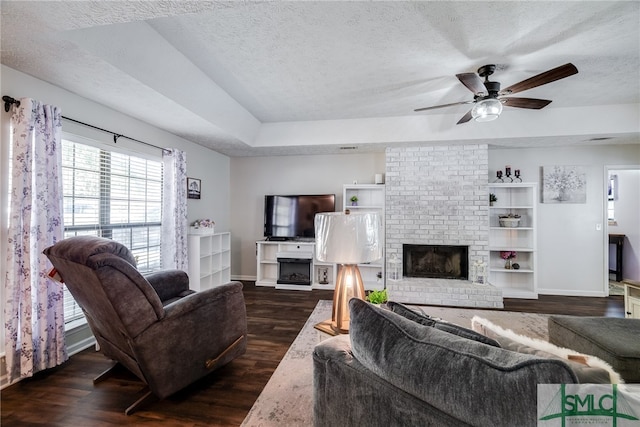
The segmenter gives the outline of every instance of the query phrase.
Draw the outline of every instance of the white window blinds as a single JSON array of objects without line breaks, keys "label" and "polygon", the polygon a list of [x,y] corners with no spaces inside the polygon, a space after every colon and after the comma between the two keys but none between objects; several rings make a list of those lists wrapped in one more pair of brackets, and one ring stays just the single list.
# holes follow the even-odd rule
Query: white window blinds
[{"label": "white window blinds", "polygon": [[[149,272],[161,269],[161,218],[162,196],[162,162],[129,155],[63,139],[62,148],[62,161],[64,209],[64,237],[87,234],[100,236],[116,240],[129,248],[136,259],[139,271]],[[65,324],[80,319],[83,314],[65,287]]]}]

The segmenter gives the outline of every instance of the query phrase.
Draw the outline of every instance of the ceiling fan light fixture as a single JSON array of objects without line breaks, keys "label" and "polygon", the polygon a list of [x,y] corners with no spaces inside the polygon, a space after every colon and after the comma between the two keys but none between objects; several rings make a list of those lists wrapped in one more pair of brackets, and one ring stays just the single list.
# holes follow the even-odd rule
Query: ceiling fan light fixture
[{"label": "ceiling fan light fixture", "polygon": [[476,122],[485,122],[492,121],[498,118],[503,110],[503,106],[501,101],[495,98],[487,98],[476,103],[473,108],[471,112],[472,116]]}]

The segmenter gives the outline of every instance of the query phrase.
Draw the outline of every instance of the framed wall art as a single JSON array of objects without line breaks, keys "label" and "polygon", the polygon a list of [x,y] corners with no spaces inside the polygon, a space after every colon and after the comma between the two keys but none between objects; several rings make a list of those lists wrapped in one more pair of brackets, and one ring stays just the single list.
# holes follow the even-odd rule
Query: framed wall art
[{"label": "framed wall art", "polygon": [[586,169],[584,166],[542,166],[542,203],[586,203],[587,186]]},{"label": "framed wall art", "polygon": [[188,199],[200,199],[201,197],[201,180],[199,179],[191,178],[187,178],[187,195]]}]

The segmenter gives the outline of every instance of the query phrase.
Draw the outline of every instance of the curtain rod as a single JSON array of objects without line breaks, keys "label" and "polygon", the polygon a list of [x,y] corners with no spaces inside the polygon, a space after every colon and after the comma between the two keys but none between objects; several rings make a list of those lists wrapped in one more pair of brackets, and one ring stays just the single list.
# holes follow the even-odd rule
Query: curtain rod
[{"label": "curtain rod", "polygon": [[[138,143],[168,152],[172,151],[171,150],[161,147],[133,138],[129,137],[125,135],[116,133],[112,131],[86,123],[64,116],[61,116],[64,120],[68,120],[84,126],[85,126],[107,133],[113,134],[113,142],[116,143],[119,138],[125,138]],[[4,106],[5,112],[9,111],[11,104],[15,104],[18,108],[20,105],[20,101],[13,98],[9,96],[3,96],[2,101],[4,102]]]}]

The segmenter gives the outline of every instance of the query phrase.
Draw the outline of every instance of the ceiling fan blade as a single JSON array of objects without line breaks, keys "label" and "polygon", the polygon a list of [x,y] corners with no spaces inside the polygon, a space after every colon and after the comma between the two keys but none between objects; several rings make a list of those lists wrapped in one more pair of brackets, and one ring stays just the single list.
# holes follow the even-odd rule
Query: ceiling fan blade
[{"label": "ceiling fan blade", "polygon": [[504,89],[499,92],[502,95],[514,94],[523,91],[555,81],[578,73],[577,69],[571,62],[547,71],[515,84]]},{"label": "ceiling fan blade", "polygon": [[466,123],[472,119],[472,114],[470,109],[457,123],[458,124]]},{"label": "ceiling fan blade", "polygon": [[477,74],[473,73],[463,73],[459,74],[456,74],[456,76],[461,82],[465,86],[472,92],[476,95],[482,96],[486,95],[487,90],[486,89],[481,78]]},{"label": "ceiling fan blade", "polygon": [[416,112],[429,110],[434,109],[459,105],[466,104],[470,104],[476,102],[474,101],[462,101],[464,102],[459,102],[434,106],[429,107],[425,107],[413,110]]},{"label": "ceiling fan blade", "polygon": [[530,98],[506,97],[504,98],[499,98],[502,103],[507,106],[512,107],[531,109],[539,109],[543,108],[553,101],[549,100]]}]

